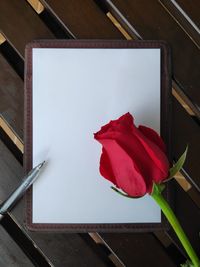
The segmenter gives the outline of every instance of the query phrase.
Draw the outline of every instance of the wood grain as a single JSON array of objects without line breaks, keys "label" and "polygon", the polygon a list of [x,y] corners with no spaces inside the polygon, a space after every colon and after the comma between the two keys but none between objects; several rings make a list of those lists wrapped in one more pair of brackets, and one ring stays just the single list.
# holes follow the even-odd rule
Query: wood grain
[{"label": "wood grain", "polygon": [[173,145],[172,150],[173,148],[173,154],[176,159],[178,159],[185,149],[187,143],[189,148],[188,153],[186,161],[184,165],[184,169],[187,173],[191,179],[190,182],[192,183],[200,190],[199,164],[199,160],[200,142],[199,143],[200,137],[200,129],[199,125],[192,116],[189,116],[182,106],[178,104],[177,100],[173,97],[173,122],[172,127]]},{"label": "wood grain", "polygon": [[11,0],[13,1],[1,0],[0,3],[0,10],[1,14],[0,19],[0,28],[6,38],[18,52],[22,58],[24,54],[25,45],[29,42],[35,39],[40,39],[47,38],[51,39],[55,37],[54,36],[47,27],[40,19],[39,17],[29,4],[25,1]]},{"label": "wood grain", "polygon": [[191,19],[197,26],[199,29],[200,27],[200,1],[198,0],[194,0],[190,1],[186,0],[176,0],[176,1],[178,4]]},{"label": "wood grain", "polygon": [[[136,266],[140,267],[158,266],[158,262],[164,267],[174,267],[176,266],[165,252],[162,247],[152,234],[141,234],[143,233],[138,234],[134,233],[135,234],[101,234],[101,235],[105,241],[118,256],[124,262],[125,266]],[[157,253],[153,253],[154,250]]]},{"label": "wood grain", "polygon": [[[173,187],[175,190],[175,199],[174,203],[175,207],[175,213],[179,221],[190,241],[198,256],[200,256],[199,246],[200,246],[199,230],[200,220],[200,211],[199,207],[196,206],[191,199],[177,183],[176,181],[172,181]],[[172,229],[168,232],[171,237],[176,243],[182,251],[185,255],[186,254],[182,246],[178,240],[173,230]]]},{"label": "wood grain", "polygon": [[31,262],[17,245],[8,234],[1,225],[0,228],[0,256],[1,254],[0,261],[0,266],[3,267],[32,267],[34,266]]},{"label": "wood grain", "polygon": [[171,16],[188,36],[195,45],[200,49],[200,30],[196,24],[193,21],[175,0],[167,1],[169,0],[159,0],[162,5]]},{"label": "wood grain", "polygon": [[87,38],[100,39],[122,39],[123,37],[122,35],[101,10],[92,0],[83,0],[85,1],[79,0],[74,1],[68,0],[61,0],[57,1],[51,0],[42,0],[42,2],[46,8],[56,16],[56,17],[67,30],[72,33],[75,38],[84,39],[82,38],[89,39]]},{"label": "wood grain", "polygon": [[17,135],[18,135],[20,139],[23,139],[23,108],[24,110],[23,101],[24,97],[23,96],[23,82],[21,79],[12,68],[8,63],[4,57],[0,54],[0,70],[1,68],[0,75],[0,111],[1,115],[5,120],[11,127],[16,134]]}]

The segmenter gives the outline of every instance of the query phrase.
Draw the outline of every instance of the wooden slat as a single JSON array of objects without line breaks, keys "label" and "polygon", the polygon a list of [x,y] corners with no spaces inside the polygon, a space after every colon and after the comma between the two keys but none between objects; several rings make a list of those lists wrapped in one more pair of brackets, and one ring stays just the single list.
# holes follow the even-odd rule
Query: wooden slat
[{"label": "wooden slat", "polygon": [[[77,234],[53,233],[44,233],[30,232],[27,230],[26,232],[45,254],[55,266],[92,266],[106,266],[101,259],[97,256],[95,252],[89,248],[83,238]],[[1,185],[0,190],[0,199],[4,199],[13,188],[20,182],[22,175],[23,171],[21,166],[16,160],[13,156],[4,145],[0,142],[0,181]],[[12,211],[12,213],[20,224],[20,225],[24,230],[23,219],[23,215],[24,213],[23,208],[24,202],[22,199]]]},{"label": "wooden slat", "polygon": [[41,266],[46,267],[52,267],[52,265],[50,262],[38,248],[34,242],[28,237],[21,227],[20,228],[11,214],[7,214],[1,221],[1,225],[6,231],[12,239],[22,250],[32,262],[34,266],[39,267]]},{"label": "wooden slat", "polygon": [[72,33],[75,38],[84,38],[89,39],[87,38],[112,39],[122,39],[123,37],[121,33],[117,29],[94,2],[93,0],[83,0],[85,1],[79,0],[74,1],[68,0],[61,0],[57,1],[51,0],[43,0],[42,2],[47,9],[54,14],[57,18],[68,31]]},{"label": "wooden slat", "polygon": [[[6,121],[2,115],[0,113],[0,129],[2,129],[3,133],[7,135],[7,138],[11,140],[15,145],[17,149],[19,149],[22,154],[23,152],[23,143],[22,141],[16,134],[10,126]],[[2,139],[2,136],[1,137]]]},{"label": "wooden slat", "polygon": [[177,160],[185,149],[187,143],[189,147],[186,161],[184,165],[184,168],[191,178],[193,183],[200,189],[200,183],[199,168],[200,160],[199,162],[200,140],[200,128],[198,123],[190,116],[187,113],[182,106],[178,104],[177,99],[173,98],[173,115],[172,136],[173,154]]},{"label": "wooden slat", "polygon": [[174,19],[180,26],[188,35],[189,37],[200,50],[200,30],[198,27],[192,20],[179,5],[175,0],[170,1],[166,0],[159,0],[160,2],[166,10]]},{"label": "wooden slat", "polygon": [[3,228],[4,227],[0,226],[0,266],[2,267],[13,266],[28,267],[32,267],[34,266],[31,262],[21,250],[15,243]]},{"label": "wooden slat", "polygon": [[4,0],[0,0],[0,28],[3,33],[8,41],[9,41],[22,57],[24,56],[24,50],[26,43],[27,43],[35,39],[54,38],[53,34],[50,31],[44,23],[42,22],[37,14],[26,1],[22,1],[14,0],[10,1]]},{"label": "wooden slat", "polygon": [[44,6],[42,5],[40,1],[36,0],[28,0],[26,1],[30,3],[29,4],[33,7],[35,11],[39,14],[44,11]]},{"label": "wooden slat", "polygon": [[186,110],[189,115],[194,116],[195,116],[195,112],[190,108],[181,95],[179,95],[179,92],[181,91],[178,91],[173,88],[172,89],[172,94],[178,101],[182,107]]},{"label": "wooden slat", "polygon": [[0,55],[0,70],[1,68],[0,75],[0,112],[3,117],[7,122],[13,129],[22,140],[23,136],[23,82],[21,79],[12,68],[1,54]]},{"label": "wooden slat", "polygon": [[17,160],[15,160],[13,156],[8,150],[6,146],[0,141],[0,188],[0,202],[4,200],[8,195],[8,193],[12,191],[18,184],[22,175],[22,169],[20,165]]},{"label": "wooden slat", "polygon": [[192,187],[192,188],[187,191],[187,195],[190,196],[193,201],[197,206],[199,209],[200,207],[200,194],[198,190],[193,186]]},{"label": "wooden slat", "polygon": [[6,41],[5,37],[0,33],[0,45]]},{"label": "wooden slat", "polygon": [[[114,15],[118,18],[121,23],[128,31],[129,28],[128,23],[145,39],[162,39],[168,41],[172,48],[173,66],[174,75],[175,79],[185,92],[192,100],[195,105],[200,105],[200,96],[199,92],[200,84],[199,74],[200,64],[200,55],[198,47],[190,40],[189,36],[185,33],[171,16],[166,11],[160,3],[156,0],[148,1],[143,0],[139,1],[133,1],[129,0],[125,1],[115,0],[100,0],[104,2]],[[129,34],[136,36],[130,29]],[[148,12],[144,12],[144,10],[148,10]]]},{"label": "wooden slat", "polygon": [[[23,172],[20,164],[15,160],[13,156],[8,150],[4,144],[0,140],[0,185],[1,183],[0,192],[0,202],[7,198],[10,193],[16,188],[23,174]],[[6,216],[6,218],[1,221],[0,225],[1,229],[3,226],[13,240],[20,246],[27,255],[34,255],[37,257],[34,263],[42,263],[45,267],[50,265],[44,263],[47,261],[35,247],[35,246],[23,232],[21,229],[21,226],[19,226],[14,222],[10,216]],[[22,209],[23,201],[21,201],[20,204],[15,207],[12,213],[18,216],[18,218],[21,213]],[[10,247],[14,249],[18,246],[12,247]],[[7,242],[9,242],[9,238],[7,238]],[[19,251],[18,247],[16,250]],[[15,254],[15,251],[12,252]],[[34,265],[37,266],[39,265]]]},{"label": "wooden slat", "polygon": [[[190,241],[198,256],[200,256],[200,252],[199,248],[200,244],[199,232],[200,218],[200,210],[194,203],[184,190],[178,185],[176,181],[172,181],[173,184],[173,188],[176,190],[174,203],[175,207],[175,213],[179,221]],[[183,248],[179,241],[178,240],[173,230],[169,230],[169,234],[184,253],[185,253]]]},{"label": "wooden slat", "polygon": [[124,262],[125,266],[136,266],[140,267],[158,266],[169,267],[176,266],[168,256],[162,247],[152,234],[144,234],[140,233],[140,234],[135,233],[133,234],[100,234],[106,242],[111,248],[121,259]]},{"label": "wooden slat", "polygon": [[55,267],[72,266],[85,266],[92,267],[96,266],[99,267],[103,267],[107,266],[87,244],[78,234],[67,234],[65,233],[61,234],[46,233],[48,234],[36,233],[29,233],[32,238],[45,254],[51,261]]},{"label": "wooden slat", "polygon": [[200,28],[200,1],[198,0],[194,0],[190,1],[186,0],[176,0],[176,1],[178,4],[191,19],[197,26],[198,27]]}]

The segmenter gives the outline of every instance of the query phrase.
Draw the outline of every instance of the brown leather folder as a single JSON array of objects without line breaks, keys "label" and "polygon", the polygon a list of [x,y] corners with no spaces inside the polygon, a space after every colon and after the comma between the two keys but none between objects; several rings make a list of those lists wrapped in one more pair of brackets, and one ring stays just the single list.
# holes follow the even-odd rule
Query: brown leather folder
[{"label": "brown leather folder", "polygon": [[[119,232],[152,231],[169,227],[160,210],[151,201],[148,197],[143,200],[125,200],[110,189],[110,184],[99,175],[98,168],[101,148],[99,144],[93,140],[93,132],[98,131],[98,127],[115,118],[124,112],[132,112],[139,124],[146,123],[150,126],[159,125],[160,133],[166,144],[169,158],[171,161],[171,78],[170,49],[164,41],[83,40],[38,40],[26,45],[25,68],[25,101],[24,140],[25,144],[24,163],[25,173],[28,173],[39,161],[47,159],[47,164],[41,175],[26,195],[26,225],[30,230],[80,232]],[[171,190],[167,184],[164,195],[171,202]]]}]

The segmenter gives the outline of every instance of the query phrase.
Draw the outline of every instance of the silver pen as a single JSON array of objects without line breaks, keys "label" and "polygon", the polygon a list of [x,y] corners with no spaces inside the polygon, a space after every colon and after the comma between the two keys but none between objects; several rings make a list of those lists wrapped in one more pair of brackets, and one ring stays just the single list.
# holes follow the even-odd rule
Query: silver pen
[{"label": "silver pen", "polygon": [[46,161],[44,161],[31,170],[23,179],[21,183],[9,196],[0,206],[0,221],[4,216],[16,203],[24,194],[28,188],[32,185],[39,175],[40,172],[45,162]]}]

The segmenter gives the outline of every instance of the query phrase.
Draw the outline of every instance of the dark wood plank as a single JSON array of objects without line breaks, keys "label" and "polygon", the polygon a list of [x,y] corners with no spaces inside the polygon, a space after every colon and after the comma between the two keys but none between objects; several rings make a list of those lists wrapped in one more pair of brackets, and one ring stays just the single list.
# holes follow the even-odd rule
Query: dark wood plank
[{"label": "dark wood plank", "polygon": [[187,193],[191,198],[193,201],[198,207],[199,209],[200,207],[200,194],[198,190],[193,186],[187,191]]},{"label": "dark wood plank", "polygon": [[176,1],[160,0],[160,2],[166,10],[182,28],[188,35],[193,42],[195,43],[198,48],[200,48],[200,30],[198,27],[186,13]]},{"label": "dark wood plank", "polygon": [[173,115],[172,134],[173,138],[172,139],[172,147],[174,158],[178,159],[185,149],[187,143],[189,147],[186,161],[184,165],[184,169],[192,180],[192,181],[198,188],[200,190],[199,164],[200,163],[199,159],[200,143],[200,131],[199,122],[195,120],[195,118],[190,117],[188,114],[175,98],[173,98]]},{"label": "dark wood plank", "polygon": [[0,55],[0,70],[1,68],[0,75],[0,113],[21,139],[23,139],[23,97],[23,82],[21,79],[12,68],[1,54]]},{"label": "dark wood plank", "polygon": [[44,233],[31,234],[31,237],[35,240],[37,244],[51,261],[54,265],[59,267],[68,266],[79,266],[92,267],[96,266],[99,267],[103,267],[108,266],[87,244],[78,234],[70,234],[62,233],[64,234]]},{"label": "dark wood plank", "polygon": [[51,267],[52,265],[50,262],[38,248],[34,242],[26,234],[23,230],[16,222],[12,215],[8,214],[1,220],[1,225],[9,235],[12,239],[18,246],[26,255],[32,262],[34,266],[39,267],[41,266],[46,267]]},{"label": "dark wood plank", "polygon": [[[140,0],[142,1],[136,1],[126,0],[128,1],[113,0],[108,2],[103,0],[99,1],[104,2],[111,11],[118,19],[126,29],[130,28],[127,22],[128,21],[136,31],[140,34],[143,39],[162,39],[168,41],[172,48],[174,78],[187,95],[192,99],[193,103],[199,106],[200,104],[200,96],[199,92],[200,84],[199,74],[200,64],[200,55],[198,47],[191,41],[189,37],[179,26],[176,22],[158,1],[154,0],[150,1]],[[130,29],[129,33],[134,37],[136,35]],[[148,10],[148,12],[144,12],[144,10]]]},{"label": "dark wood plank", "polygon": [[[7,198],[11,191],[15,189],[19,182],[22,175],[22,169],[20,165],[16,160],[12,160],[13,156],[8,150],[0,140],[0,185],[1,183],[0,192],[0,202]],[[35,245],[24,232],[21,227],[17,224],[15,222],[10,216],[6,216],[1,222],[0,226],[3,230],[3,227],[15,242],[21,247],[25,254],[32,258],[36,255],[36,259],[33,261],[35,265],[33,266],[41,266],[35,263],[42,263],[42,266],[47,266],[45,257],[35,248]],[[12,214],[21,214],[21,211],[23,202],[21,200],[21,204],[16,206]],[[15,255],[19,249],[16,244],[14,247],[11,243],[11,249],[15,250],[12,253]],[[6,235],[7,242],[10,243],[10,238]],[[16,253],[15,251],[16,248]],[[28,259],[27,260],[29,263]]]},{"label": "dark wood plank", "polygon": [[35,39],[54,38],[54,36],[31,7],[25,0],[23,1],[14,0],[10,1],[4,0],[0,0],[0,9],[1,13],[0,18],[0,28],[5,36],[22,57],[24,56],[24,50],[26,43],[27,43]]},{"label": "dark wood plank", "polygon": [[[13,155],[9,152],[5,145],[0,141],[0,185],[1,183],[0,190],[0,200],[3,201],[8,195],[18,184],[18,183],[20,180],[22,173],[21,167],[16,159],[12,160],[13,159]],[[12,165],[11,163],[12,161]]]},{"label": "dark wood plank", "polygon": [[[174,204],[175,209],[175,213],[179,221],[190,241],[198,256],[200,256],[200,249],[199,251],[200,243],[199,233],[200,217],[200,210],[194,203],[184,190],[178,185],[176,181],[172,181],[173,184],[173,188],[176,190]],[[171,237],[176,243],[181,250],[185,253],[183,248],[176,236],[173,230],[172,229],[168,232]]]},{"label": "dark wood plank", "polygon": [[[76,234],[54,233],[42,233],[32,232],[25,230],[24,225],[23,217],[24,211],[24,202],[22,199],[12,211],[12,213],[20,224],[23,229],[50,260],[56,266],[97,266],[106,266],[102,259],[91,249],[80,235]],[[0,140],[0,182],[1,184],[0,199],[4,199],[11,191],[20,182],[23,172],[21,165],[19,163],[2,143]]]},{"label": "dark wood plank", "polygon": [[124,262],[125,266],[129,266],[146,267],[153,266],[174,267],[176,266],[169,257],[154,236],[150,234],[141,234],[143,233],[138,234],[136,233],[132,234],[100,234],[106,242],[111,248],[120,258]]},{"label": "dark wood plank", "polygon": [[83,0],[85,1],[79,0],[74,1],[68,0],[61,0],[57,1],[51,0],[42,0],[42,2],[49,11],[53,13],[62,24],[75,38],[86,39],[91,38],[96,39],[94,38],[101,39],[122,39],[123,37],[122,35],[101,10],[94,2],[93,0]]},{"label": "dark wood plank", "polygon": [[178,4],[191,19],[200,29],[200,1],[198,0],[194,0],[190,1],[186,0],[176,0],[176,1]]},{"label": "dark wood plank", "polygon": [[8,234],[3,228],[4,227],[0,226],[0,266],[3,267],[28,267],[32,267],[34,266],[31,262],[11,238]]}]

